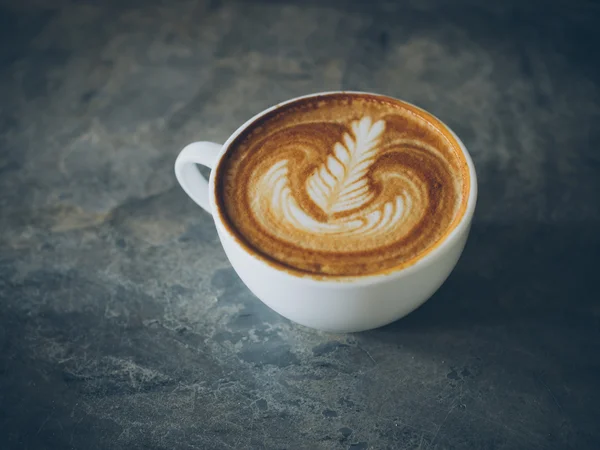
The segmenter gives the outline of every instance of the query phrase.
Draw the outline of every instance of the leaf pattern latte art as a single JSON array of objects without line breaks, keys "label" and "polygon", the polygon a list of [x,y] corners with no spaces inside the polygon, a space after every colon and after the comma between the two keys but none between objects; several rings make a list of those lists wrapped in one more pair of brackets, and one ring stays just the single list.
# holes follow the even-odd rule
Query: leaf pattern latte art
[{"label": "leaf pattern latte art", "polygon": [[347,133],[343,134],[343,143],[339,142],[335,144],[333,153],[328,156],[325,162],[313,174],[307,181],[307,190],[311,198],[322,210],[326,215],[349,210],[362,206],[372,198],[373,194],[368,187],[367,172],[374,160],[377,153],[380,138],[385,128],[384,120],[380,120],[373,124],[369,116],[350,124],[354,138]]},{"label": "leaf pattern latte art", "polygon": [[372,200],[375,194],[371,190],[368,177],[368,170],[376,160],[380,141],[386,125],[382,119],[374,123],[367,115],[360,120],[351,123],[351,133],[343,133],[343,142],[337,142],[326,159],[308,178],[305,185],[307,193],[312,201],[326,215],[327,221],[319,220],[301,208],[292,191],[288,180],[290,167],[287,160],[282,160],[273,165],[260,180],[257,192],[271,192],[270,202],[259,204],[263,217],[269,217],[281,225],[285,223],[303,233],[325,235],[343,235],[348,237],[373,236],[388,232],[402,219],[411,202],[409,197],[398,196],[375,209],[365,212],[362,208]]}]

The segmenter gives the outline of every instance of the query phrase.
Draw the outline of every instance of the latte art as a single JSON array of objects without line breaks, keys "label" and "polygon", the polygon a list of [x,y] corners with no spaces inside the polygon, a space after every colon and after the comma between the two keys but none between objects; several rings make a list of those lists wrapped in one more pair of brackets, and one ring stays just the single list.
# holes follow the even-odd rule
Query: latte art
[{"label": "latte art", "polygon": [[[280,161],[271,167],[257,185],[257,191],[265,194],[257,199],[257,218],[265,218],[272,214],[277,222],[293,228],[287,237],[292,240],[292,235],[300,232],[310,235],[343,235],[351,239],[389,232],[403,218],[405,210],[405,201],[401,195],[366,212],[363,207],[374,199],[374,191],[369,187],[368,170],[376,158],[380,137],[384,129],[384,122],[380,121],[374,124],[369,117],[353,122],[351,126],[353,137],[344,133],[344,144],[336,143],[332,153],[308,178],[305,184],[307,193],[313,203],[319,207],[328,220],[322,221],[314,218],[308,213],[302,210],[295,199],[289,185],[287,160]],[[263,226],[268,227],[267,221],[262,221]]]},{"label": "latte art", "polygon": [[364,95],[346,96],[338,94],[325,99],[311,99],[258,122],[231,146],[219,167],[217,176],[223,204],[220,210],[242,242],[261,257],[294,271],[327,276],[352,276],[384,272],[411,264],[436,245],[457,220],[468,186],[463,176],[464,163],[449,137],[431,124],[432,117],[425,117],[401,102]]},{"label": "latte art", "polygon": [[362,206],[372,198],[373,193],[369,188],[367,174],[369,168],[373,162],[379,148],[379,142],[385,126],[382,119],[373,125],[370,117],[365,117],[361,120],[353,122],[351,126],[353,137],[346,133],[343,137],[344,144],[339,142],[335,144],[333,153],[328,156],[326,160],[308,179],[306,185],[310,198],[329,216],[334,213],[346,212]]}]

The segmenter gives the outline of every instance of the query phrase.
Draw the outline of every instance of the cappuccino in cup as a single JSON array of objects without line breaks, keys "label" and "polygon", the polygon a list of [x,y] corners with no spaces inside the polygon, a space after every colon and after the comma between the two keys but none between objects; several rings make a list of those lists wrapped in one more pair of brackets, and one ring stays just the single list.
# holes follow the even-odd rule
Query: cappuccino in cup
[{"label": "cappuccino in cup", "polygon": [[[268,305],[285,316],[305,325],[332,331],[355,331],[376,327],[397,319],[419,306],[442,284],[458,260],[466,241],[475,205],[477,188],[475,171],[470,156],[457,136],[437,118],[416,106],[391,97],[359,92],[332,92],[301,97],[270,108],[245,123],[222,145],[204,142],[192,143],[181,152],[176,163],[176,175],[184,190],[202,207],[212,213],[224,248],[234,268],[249,288]],[[213,168],[208,183],[198,172],[195,163]]]},{"label": "cappuccino in cup", "polygon": [[337,94],[305,99],[279,108],[252,124],[232,142],[217,168],[216,181],[218,212],[229,229],[248,250],[264,261],[294,273],[326,277],[360,276],[387,273],[410,266],[436,247],[460,220],[465,210],[469,188],[469,172],[461,147],[436,119],[423,111],[397,100],[364,94]]}]

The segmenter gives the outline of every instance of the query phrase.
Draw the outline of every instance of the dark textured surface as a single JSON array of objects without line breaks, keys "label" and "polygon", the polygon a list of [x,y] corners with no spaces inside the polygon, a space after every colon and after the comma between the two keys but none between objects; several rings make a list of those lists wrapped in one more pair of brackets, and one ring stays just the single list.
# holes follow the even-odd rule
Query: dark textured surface
[{"label": "dark textured surface", "polygon": [[[553,2],[523,1],[493,2],[441,1],[361,3],[308,1],[202,2],[33,1],[0,2],[0,294],[0,449],[600,449],[600,309],[596,270],[600,250],[600,82],[598,56],[600,7],[590,1]],[[412,315],[384,329],[353,335],[328,335],[297,326],[272,313],[246,290],[228,264],[210,218],[186,197],[174,180],[172,165],[180,147],[196,139],[222,141],[243,121],[265,107],[296,95],[339,88],[369,90],[400,97],[431,110],[456,130],[471,151],[480,177],[480,199],[471,238],[456,271],[435,297]]]}]

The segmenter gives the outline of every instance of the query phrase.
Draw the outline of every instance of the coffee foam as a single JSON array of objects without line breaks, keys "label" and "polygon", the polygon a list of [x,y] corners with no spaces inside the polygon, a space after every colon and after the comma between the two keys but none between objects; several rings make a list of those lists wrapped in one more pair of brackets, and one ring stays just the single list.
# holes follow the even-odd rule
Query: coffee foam
[{"label": "coffee foam", "polygon": [[411,265],[434,248],[457,223],[464,212],[469,186],[468,169],[459,145],[441,123],[427,113],[397,100],[364,94],[331,94],[301,100],[285,105],[258,119],[232,142],[217,168],[216,181],[218,212],[231,231],[248,250],[271,263],[293,272],[323,276],[354,276],[384,273]]}]

